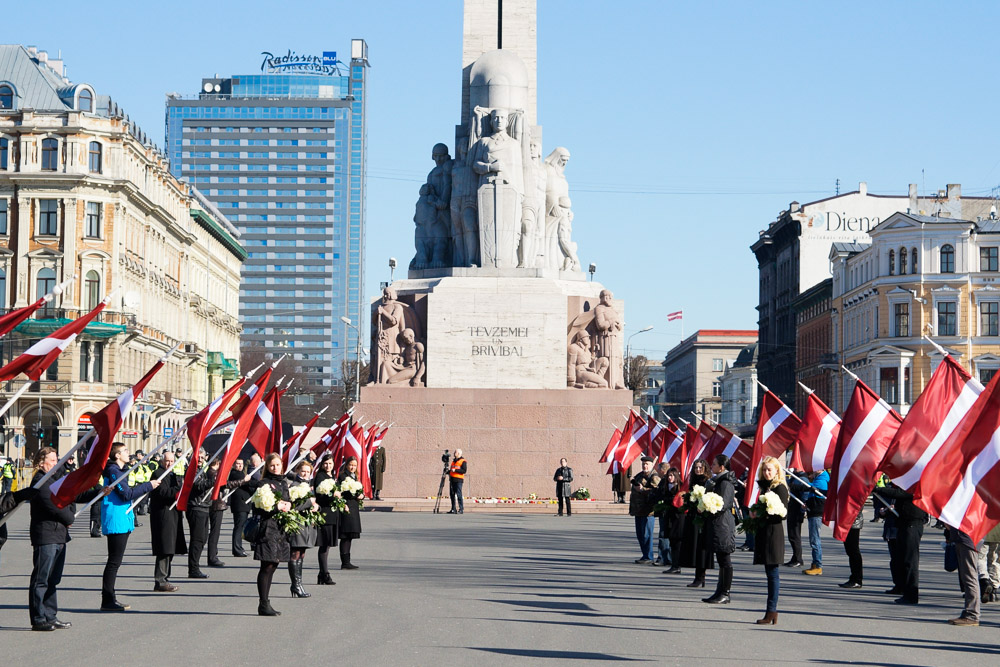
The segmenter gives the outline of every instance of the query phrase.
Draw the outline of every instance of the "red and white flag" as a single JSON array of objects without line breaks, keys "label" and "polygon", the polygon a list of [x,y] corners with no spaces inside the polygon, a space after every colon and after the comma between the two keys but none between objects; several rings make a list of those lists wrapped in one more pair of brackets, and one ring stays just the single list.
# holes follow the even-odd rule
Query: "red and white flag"
[{"label": "red and white flag", "polygon": [[109,302],[111,298],[110,293],[100,304],[87,314],[61,327],[48,336],[36,342],[23,353],[8,364],[0,369],[0,382],[6,382],[23,373],[33,381],[38,381],[50,364],[70,345],[89,323],[93,321]]},{"label": "red and white flag", "polygon": [[[280,406],[280,391],[276,385],[266,393],[257,406],[256,413],[253,417],[247,437],[247,443],[251,445],[262,458],[266,457],[270,452],[272,446],[273,436],[276,426],[279,434],[278,445],[280,449],[280,422],[276,420],[274,412],[276,404]],[[241,442],[237,448],[237,457],[242,447]]]},{"label": "red and white flag", "polygon": [[14,310],[0,317],[0,337],[4,336],[32,315],[36,311],[47,303],[51,298],[47,295],[30,305]]},{"label": "red and white flag", "polygon": [[945,356],[922,393],[914,404],[891,442],[880,468],[900,488],[910,490],[921,480],[921,475],[926,465],[960,426],[983,391],[983,386],[949,356]]},{"label": "red and white flag", "polygon": [[733,433],[720,424],[716,429],[716,435],[720,444],[715,455],[723,454],[729,458],[732,472],[739,478],[750,465],[754,447],[750,443]]},{"label": "red and white flag", "polygon": [[842,420],[813,393],[807,396],[807,407],[796,440],[793,452],[791,467],[807,473],[816,473],[832,468],[836,446],[840,432]]},{"label": "red and white flag", "polygon": [[681,447],[684,436],[671,420],[661,435],[662,445],[658,460],[667,462],[670,467],[675,467],[680,471],[683,467],[683,462],[681,456]]},{"label": "red and white flag", "polygon": [[608,462],[612,460],[612,455],[621,440],[621,431],[616,427],[608,443],[604,452],[599,460],[600,463]]},{"label": "red and white flag", "polygon": [[[294,432],[287,442],[283,443],[281,447],[281,452],[283,460],[283,469],[287,469],[290,463],[295,461],[298,457],[300,449],[306,438],[319,419],[321,413],[317,413],[314,417],[310,418],[302,428]],[[324,434],[312,449],[318,459],[329,445],[329,440],[323,441]]]},{"label": "red and white flag", "polygon": [[769,456],[778,458],[794,443],[802,425],[801,421],[788,406],[768,389],[763,394],[751,458],[747,465],[750,471],[745,491],[745,503],[749,508],[756,502],[758,491],[756,480],[759,467],[764,457]]},{"label": "red and white flag", "polygon": [[667,314],[667,321],[671,321],[678,320],[683,318],[683,310],[679,311],[672,312]]},{"label": "red and white flag", "polygon": [[845,413],[834,456],[831,476],[824,513],[824,521],[834,521],[834,538],[844,542],[859,511],[875,485],[875,475],[892,439],[902,422],[902,418],[882,399],[863,382],[857,379],[853,394]]},{"label": "red and white flag", "polygon": [[180,511],[185,511],[193,483],[200,470],[198,463],[201,447],[206,437],[215,430],[224,419],[227,411],[241,388],[245,384],[246,378],[242,376],[237,382],[207,406],[189,420],[187,434],[192,447],[190,461],[185,471],[185,475],[177,501],[177,506]]},{"label": "red and white flag", "polygon": [[649,439],[650,428],[648,422],[641,415],[637,415],[635,419],[635,430],[632,436],[635,446],[635,458],[642,455],[650,455],[649,451],[650,447],[650,437]]},{"label": "red and white flag", "polygon": [[635,413],[630,410],[626,423],[620,433],[620,439],[608,456],[613,465],[608,470],[613,470],[615,462],[619,465],[621,469],[627,468],[634,460],[635,456],[630,450],[635,443],[634,436],[635,429],[637,428]]},{"label": "red and white flag", "polygon": [[[276,385],[263,397],[259,391],[255,393],[239,414],[234,414],[236,422],[228,440],[225,445],[225,450],[221,456],[221,463],[215,479],[212,495],[213,500],[218,499],[221,489],[227,482],[231,468],[241,452],[255,426],[264,425],[264,441],[260,443],[251,443],[260,455],[265,456],[273,450],[280,450],[281,437],[280,406],[280,397],[283,392]],[[265,453],[261,454],[261,447]]]},{"label": "red and white flag", "polygon": [[715,430],[706,420],[702,420],[690,444],[691,446],[688,451],[688,470],[686,476],[690,474],[690,469],[695,461],[705,458],[707,448],[713,437]]},{"label": "red and white flag", "polygon": [[96,435],[91,438],[90,445],[85,461],[79,468],[53,483],[50,488],[53,505],[61,509],[74,502],[75,498],[95,485],[107,463],[111,447],[118,432],[133,406],[136,395],[141,395],[147,385],[160,369],[164,366],[165,360],[161,358],[137,383],[91,417],[91,423]]},{"label": "red and white flag", "polygon": [[1000,374],[996,374],[976,402],[959,429],[952,434],[936,454],[925,466],[915,496],[915,504],[948,525],[967,533],[974,543],[978,543],[1000,520]]}]

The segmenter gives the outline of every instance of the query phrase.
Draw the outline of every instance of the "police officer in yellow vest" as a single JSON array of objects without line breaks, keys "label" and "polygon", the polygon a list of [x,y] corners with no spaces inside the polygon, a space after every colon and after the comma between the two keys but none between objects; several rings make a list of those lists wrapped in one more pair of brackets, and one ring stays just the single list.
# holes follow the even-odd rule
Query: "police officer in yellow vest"
[{"label": "police officer in yellow vest", "polygon": [[[453,459],[449,467],[449,482],[451,505],[451,509],[447,514],[460,514],[464,513],[464,507],[463,490],[464,478],[467,471],[467,463],[464,457],[461,449],[456,449],[454,455]],[[457,510],[456,507],[456,498],[457,500]]]},{"label": "police officer in yellow vest", "polygon": [[10,492],[13,483],[14,473],[14,467],[12,462],[8,457],[0,469],[0,485],[0,493],[6,494]]}]

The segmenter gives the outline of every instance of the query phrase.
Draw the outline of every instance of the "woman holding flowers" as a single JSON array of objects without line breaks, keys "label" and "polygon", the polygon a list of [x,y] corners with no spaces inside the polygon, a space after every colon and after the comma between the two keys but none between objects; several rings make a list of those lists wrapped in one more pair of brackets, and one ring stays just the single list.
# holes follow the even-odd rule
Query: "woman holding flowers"
[{"label": "woman holding flowers", "polygon": [[713,555],[707,536],[706,527],[702,520],[696,520],[697,500],[694,496],[704,492],[704,486],[708,480],[708,461],[699,458],[693,465],[688,488],[693,490],[685,494],[684,509],[686,513],[683,520],[680,553],[680,567],[695,568],[695,578],[687,587],[704,587],[706,571],[714,567]]},{"label": "woman holding flowers", "polygon": [[320,569],[317,580],[318,585],[336,585],[329,572],[328,559],[330,546],[338,546],[339,514],[338,504],[344,504],[338,489],[334,473],[334,460],[332,455],[327,454],[320,462],[319,470],[312,481],[316,500],[325,521],[317,528],[315,544],[318,548],[318,560]]},{"label": "woman holding flowers", "polygon": [[698,511],[705,517],[705,523],[708,529],[710,547],[714,550],[716,559],[719,565],[719,575],[716,593],[702,601],[711,604],[729,604],[733,573],[731,557],[735,549],[735,518],[733,512],[735,497],[734,476],[730,469],[729,457],[721,453],[715,457],[711,464],[713,476],[705,485],[706,491],[699,503]]},{"label": "woman holding flowers", "polygon": [[757,482],[759,489],[758,501],[750,509],[750,516],[755,525],[755,537],[754,564],[764,565],[767,578],[767,599],[765,617],[755,622],[761,625],[777,623],[777,605],[779,593],[779,566],[784,562],[784,532],[783,521],[786,515],[789,498],[789,492],[785,479],[784,469],[776,458],[765,455],[760,465]]},{"label": "woman holding flowers", "polygon": [[256,539],[253,544],[254,559],[260,561],[260,568],[257,578],[259,601],[258,614],[262,616],[276,616],[281,614],[270,606],[269,593],[274,573],[280,562],[287,562],[290,558],[290,549],[288,540],[278,518],[279,513],[289,513],[292,509],[292,505],[287,499],[289,495],[288,481],[282,474],[282,462],[280,454],[270,453],[265,460],[265,471],[251,500],[253,507],[253,514],[260,521]]},{"label": "woman holding flowers", "polygon": [[675,506],[675,498],[681,491],[681,478],[679,470],[671,466],[666,472],[665,477],[659,487],[663,504],[663,510],[661,516],[661,532],[669,544],[670,560],[671,567],[663,572],[671,574],[681,574],[680,562],[681,542],[685,525],[685,516],[682,510]]},{"label": "woman holding flowers", "polygon": [[341,496],[345,502],[345,506],[339,522],[339,530],[341,569],[350,570],[359,568],[351,563],[351,548],[353,540],[360,538],[361,532],[360,510],[363,506],[362,501],[364,497],[362,485],[358,480],[358,459],[352,456],[347,458],[342,467],[337,480]]},{"label": "woman holding flowers", "polygon": [[[290,548],[290,558],[288,562],[288,569],[291,581],[290,589],[293,598],[308,598],[312,595],[305,591],[302,582],[303,567],[306,550],[314,544],[316,537],[316,530],[311,524],[305,523],[297,531],[288,533],[287,537]],[[311,497],[313,490],[311,481],[313,465],[310,461],[304,460],[295,468],[295,473],[289,476],[289,500],[295,505],[295,509],[307,516],[317,507]]]}]

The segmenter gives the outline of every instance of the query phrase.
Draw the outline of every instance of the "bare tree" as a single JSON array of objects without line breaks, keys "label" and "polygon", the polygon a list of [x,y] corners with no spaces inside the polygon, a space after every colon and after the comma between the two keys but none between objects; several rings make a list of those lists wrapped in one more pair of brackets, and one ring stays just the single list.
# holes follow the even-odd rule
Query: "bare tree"
[{"label": "bare tree", "polygon": [[642,355],[635,355],[625,360],[624,368],[625,372],[625,383],[628,388],[633,391],[634,397],[640,392],[645,390],[645,386],[649,375],[648,364],[648,358]]},{"label": "bare tree", "polygon": [[341,377],[343,389],[343,393],[341,399],[342,404],[345,411],[351,407],[354,403],[356,388],[356,379],[359,375],[361,387],[367,385],[369,380],[369,365],[363,362],[358,373],[357,362],[353,360],[343,359],[341,362]]}]

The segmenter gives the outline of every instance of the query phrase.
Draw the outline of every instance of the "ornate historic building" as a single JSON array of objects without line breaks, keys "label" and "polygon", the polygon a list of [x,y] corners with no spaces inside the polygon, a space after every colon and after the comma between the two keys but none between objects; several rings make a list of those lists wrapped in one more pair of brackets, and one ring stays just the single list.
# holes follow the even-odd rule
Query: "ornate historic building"
[{"label": "ornate historic building", "polygon": [[740,352],[735,360],[726,363],[723,374],[719,376],[721,399],[721,415],[718,421],[743,437],[753,437],[755,429],[757,401],[758,394],[756,384],[757,376],[758,344],[755,342],[748,345]]},{"label": "ornate historic building", "polygon": [[[110,305],[59,358],[6,415],[3,437],[11,455],[29,455],[41,444],[67,449],[89,422],[87,414],[102,407],[136,380],[176,343],[180,346],[149,386],[125,424],[121,436],[131,449],[146,449],[215,396],[237,373],[240,326],[237,319],[240,269],[246,254],[237,240],[238,233],[218,210],[194,189],[170,175],[166,159],[111,99],[85,83],[73,84],[63,74],[63,64],[32,48],[0,45],[0,306],[5,311],[30,304],[64,281],[71,281],[67,290],[1,341],[0,353],[6,363],[33,342],[95,307],[109,291],[114,293]],[[21,387],[23,378],[1,387],[7,396]],[[11,449],[19,434],[26,436],[26,450]]]},{"label": "ornate historic building", "polygon": [[[1000,223],[993,212],[974,221],[944,215],[930,216],[911,213],[895,213],[871,231],[871,243],[832,247],[830,255],[834,272],[832,286],[833,301],[832,336],[837,359],[881,395],[891,405],[905,416],[943,357],[923,336],[929,335],[984,384],[1000,369]],[[847,404],[852,384],[842,373],[836,375],[832,408],[841,412]]]}]

